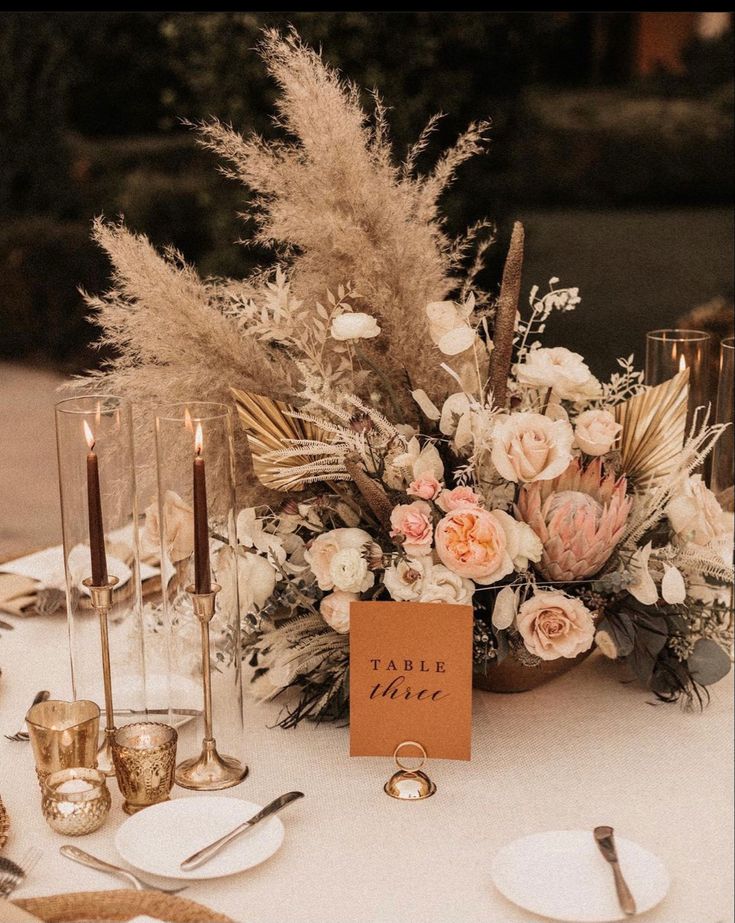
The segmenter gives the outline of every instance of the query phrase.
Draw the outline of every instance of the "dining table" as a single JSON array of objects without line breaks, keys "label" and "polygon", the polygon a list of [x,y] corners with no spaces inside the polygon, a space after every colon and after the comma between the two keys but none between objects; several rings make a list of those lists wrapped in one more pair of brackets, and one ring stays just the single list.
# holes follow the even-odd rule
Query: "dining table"
[{"label": "dining table", "polygon": [[[382,787],[395,768],[389,758],[350,758],[347,724],[303,722],[287,731],[276,725],[282,705],[279,701],[260,704],[245,698],[243,751],[251,771],[243,783],[220,794],[263,804],[285,791],[298,790],[306,795],[282,814],[286,837],[280,849],[263,864],[231,877],[191,883],[182,895],[243,923],[393,923],[399,919],[419,923],[528,923],[539,918],[507,901],[494,886],[490,869],[495,852],[515,838],[542,831],[592,828],[605,824],[659,856],[670,874],[670,888],[663,903],[638,918],[651,923],[733,923],[733,674],[710,689],[710,701],[703,710],[660,702],[623,673],[621,666],[596,653],[564,675],[541,687],[517,695],[474,691],[472,756],[469,761],[430,760],[427,769],[438,790],[430,799],[408,802],[388,798]],[[13,620],[14,631],[0,630],[0,795],[10,818],[9,839],[1,854],[17,859],[30,847],[40,848],[42,856],[13,898],[125,887],[109,875],[73,864],[59,853],[60,845],[73,841],[49,829],[42,815],[31,744],[9,741],[38,689],[48,689],[55,699],[72,697],[66,616],[56,613]],[[105,825],[74,843],[104,860],[122,864],[113,837],[125,817],[115,781],[110,779],[113,804]],[[174,787],[172,798],[195,798],[203,795]],[[175,885],[148,877],[155,885]]]}]

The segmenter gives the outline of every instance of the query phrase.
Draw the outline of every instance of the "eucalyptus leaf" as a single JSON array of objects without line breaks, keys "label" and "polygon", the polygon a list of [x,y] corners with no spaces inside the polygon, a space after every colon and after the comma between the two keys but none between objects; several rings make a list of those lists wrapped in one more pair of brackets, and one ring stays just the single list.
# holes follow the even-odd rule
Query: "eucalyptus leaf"
[{"label": "eucalyptus leaf", "polygon": [[728,674],[731,666],[730,659],[727,653],[712,639],[702,638],[697,641],[687,661],[688,667],[693,679],[698,683],[705,686],[714,684]]}]

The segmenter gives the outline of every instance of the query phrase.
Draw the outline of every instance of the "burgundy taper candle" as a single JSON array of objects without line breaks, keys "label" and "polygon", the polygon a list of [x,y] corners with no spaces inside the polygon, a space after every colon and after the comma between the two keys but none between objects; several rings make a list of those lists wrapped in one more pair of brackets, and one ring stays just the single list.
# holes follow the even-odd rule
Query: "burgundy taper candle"
[{"label": "burgundy taper candle", "polygon": [[206,485],[206,472],[203,454],[203,440],[201,422],[196,428],[195,445],[195,455],[193,463],[194,536],[195,589],[197,594],[211,593],[211,577],[209,559],[209,536]]},{"label": "burgundy taper candle", "polygon": [[99,478],[98,455],[93,451],[95,443],[94,437],[88,425],[84,420],[84,430],[89,449],[86,461],[87,469],[87,487],[89,536],[92,579],[94,587],[107,585],[108,579]]}]

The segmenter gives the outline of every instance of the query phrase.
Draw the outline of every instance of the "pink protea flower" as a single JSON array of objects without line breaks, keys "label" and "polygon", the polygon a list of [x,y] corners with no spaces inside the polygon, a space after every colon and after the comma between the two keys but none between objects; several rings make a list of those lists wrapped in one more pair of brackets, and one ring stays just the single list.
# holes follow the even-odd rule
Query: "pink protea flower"
[{"label": "pink protea flower", "polygon": [[531,527],[543,544],[543,555],[538,567],[547,579],[561,582],[588,578],[599,572],[621,539],[630,509],[631,499],[626,495],[627,479],[604,473],[601,460],[597,458],[585,468],[575,459],[561,475],[550,481],[539,481],[524,485],[520,493],[516,510],[517,516]]}]

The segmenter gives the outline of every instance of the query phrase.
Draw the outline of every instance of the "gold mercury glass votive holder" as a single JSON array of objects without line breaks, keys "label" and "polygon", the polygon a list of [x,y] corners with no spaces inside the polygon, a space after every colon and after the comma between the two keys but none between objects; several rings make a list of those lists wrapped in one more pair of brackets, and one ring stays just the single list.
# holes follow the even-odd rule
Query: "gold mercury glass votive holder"
[{"label": "gold mercury glass votive holder", "polygon": [[103,773],[95,769],[80,767],[74,767],[53,772],[45,778],[42,787],[42,809],[44,817],[51,828],[57,832],[66,836],[79,836],[92,833],[102,826],[110,810],[111,798]]},{"label": "gold mercury glass votive holder", "polygon": [[44,779],[51,773],[64,769],[83,767],[91,769],[96,767],[99,732],[100,709],[95,703],[88,700],[78,700],[70,702],[58,700],[49,700],[32,705],[25,717],[34,756],[38,780],[42,787]]},{"label": "gold mercury glass votive holder", "polygon": [[123,810],[128,814],[133,814],[144,808],[169,799],[173,784],[176,761],[177,731],[168,725],[154,722],[139,722],[126,725],[115,732],[112,744],[112,755],[119,787],[124,799]]}]

